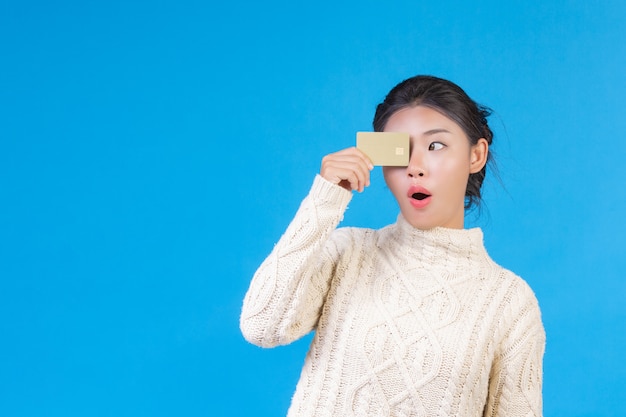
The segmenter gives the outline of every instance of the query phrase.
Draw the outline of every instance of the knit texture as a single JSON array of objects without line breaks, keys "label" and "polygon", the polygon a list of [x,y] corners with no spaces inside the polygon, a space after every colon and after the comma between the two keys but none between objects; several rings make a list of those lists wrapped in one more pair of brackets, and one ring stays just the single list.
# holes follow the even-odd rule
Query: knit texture
[{"label": "knit texture", "polygon": [[256,272],[244,300],[240,323],[244,337],[257,346],[270,347],[289,343],[315,330],[315,334],[290,406],[288,416],[407,416],[542,416],[542,363],[545,344],[545,334],[536,297],[528,285],[520,278],[492,261],[484,248],[482,231],[438,228],[425,231],[414,228],[400,215],[396,223],[378,230],[359,228],[337,228],[353,193],[317,177],[285,233]]}]

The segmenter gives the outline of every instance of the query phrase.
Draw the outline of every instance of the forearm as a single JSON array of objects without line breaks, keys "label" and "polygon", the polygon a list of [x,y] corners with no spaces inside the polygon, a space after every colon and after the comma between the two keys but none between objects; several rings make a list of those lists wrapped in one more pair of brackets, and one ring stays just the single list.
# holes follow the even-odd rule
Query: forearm
[{"label": "forearm", "polygon": [[332,248],[328,248],[328,238],[341,220],[352,194],[345,190],[324,180],[317,176],[309,194],[303,201],[295,217],[268,257],[263,262],[254,275],[243,304],[240,325],[245,338],[252,343],[266,347],[289,343],[309,332],[314,328],[331,279],[334,261]]}]

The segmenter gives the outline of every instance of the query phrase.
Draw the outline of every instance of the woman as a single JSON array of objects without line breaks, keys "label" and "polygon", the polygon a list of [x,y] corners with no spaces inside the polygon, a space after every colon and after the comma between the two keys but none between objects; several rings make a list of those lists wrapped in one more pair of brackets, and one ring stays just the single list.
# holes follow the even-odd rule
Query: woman
[{"label": "woman", "polygon": [[362,192],[370,183],[371,160],[358,149],[350,148],[323,157],[320,173],[289,227],[255,274],[245,298],[241,316],[241,329],[246,339],[259,346],[271,347],[291,342],[316,330],[288,414],[293,416],[542,416],[542,363],[545,344],[545,334],[536,297],[524,280],[496,264],[486,253],[481,229],[464,229],[464,211],[479,202],[493,135],[487,123],[488,109],[475,103],[460,87],[446,80],[429,76],[415,76],[395,86],[375,111],[374,131],[410,133],[410,158],[408,167],[382,167],[385,180],[397,201],[400,211],[396,223],[377,230],[362,228],[337,228],[354,191]]}]

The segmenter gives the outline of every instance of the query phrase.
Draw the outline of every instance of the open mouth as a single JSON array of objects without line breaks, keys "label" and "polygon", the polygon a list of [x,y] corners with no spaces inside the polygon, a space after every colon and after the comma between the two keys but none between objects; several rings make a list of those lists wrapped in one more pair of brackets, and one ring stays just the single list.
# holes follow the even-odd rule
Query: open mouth
[{"label": "open mouth", "polygon": [[418,193],[413,193],[411,197],[419,201],[426,199],[427,198],[431,195],[420,192],[416,192]]},{"label": "open mouth", "polygon": [[407,196],[412,206],[417,209],[422,209],[429,205],[432,200],[432,195],[429,190],[422,186],[417,184],[411,186],[407,192]]}]

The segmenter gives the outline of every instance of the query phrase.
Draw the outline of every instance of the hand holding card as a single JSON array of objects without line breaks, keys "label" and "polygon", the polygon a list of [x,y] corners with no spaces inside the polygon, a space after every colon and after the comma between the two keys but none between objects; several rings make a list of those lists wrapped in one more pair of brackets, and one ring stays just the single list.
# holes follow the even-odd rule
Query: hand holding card
[{"label": "hand holding card", "polygon": [[387,132],[357,132],[357,148],[367,155],[375,166],[408,166],[410,150],[410,142],[408,133]]}]

